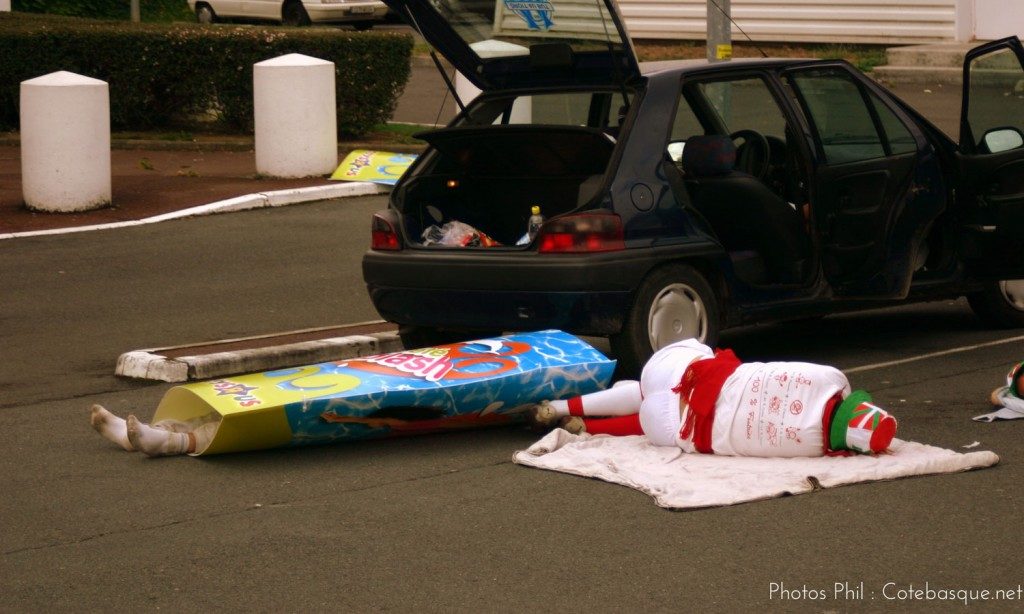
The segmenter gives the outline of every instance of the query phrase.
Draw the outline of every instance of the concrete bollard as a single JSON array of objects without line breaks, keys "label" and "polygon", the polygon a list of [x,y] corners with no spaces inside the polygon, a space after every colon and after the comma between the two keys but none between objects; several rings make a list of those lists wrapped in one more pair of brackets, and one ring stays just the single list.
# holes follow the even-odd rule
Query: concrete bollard
[{"label": "concrete bollard", "polygon": [[289,54],[254,64],[254,92],[255,156],[257,173],[277,177],[305,177],[331,174],[338,165],[338,148],[334,63],[298,54]]},{"label": "concrete bollard", "polygon": [[111,160],[109,94],[107,82],[64,71],[58,71],[20,83],[20,115],[22,186],[24,203],[31,209],[52,212],[69,212],[89,210],[109,205],[111,201]]}]

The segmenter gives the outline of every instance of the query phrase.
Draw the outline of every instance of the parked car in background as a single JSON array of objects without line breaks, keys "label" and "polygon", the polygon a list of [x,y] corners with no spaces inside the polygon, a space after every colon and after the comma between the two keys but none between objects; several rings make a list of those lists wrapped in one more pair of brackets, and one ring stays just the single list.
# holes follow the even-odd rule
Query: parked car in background
[{"label": "parked car in background", "polygon": [[[692,336],[713,346],[724,327],[802,318],[911,301],[967,297],[973,310],[990,326],[1024,327],[1024,49],[1015,37],[972,49],[965,60],[960,143],[955,143],[901,100],[847,63],[839,60],[773,59],[721,62],[675,61],[639,65],[614,1],[386,0],[413,22],[425,38],[482,92],[447,127],[419,135],[430,145],[397,183],[387,207],[373,217],[371,248],[363,258],[363,274],[374,306],[385,319],[399,324],[403,341],[411,348],[506,331],[560,328],[577,334],[607,336],[624,372],[635,375],[654,350]],[[535,206],[546,219],[534,236],[526,232]]]},{"label": "parked car in background", "polygon": [[238,19],[277,22],[293,26],[303,26],[313,24],[346,24],[354,26],[358,30],[366,30],[384,19],[388,11],[387,5],[377,0],[188,0],[189,6],[200,23],[213,23],[222,19]]}]

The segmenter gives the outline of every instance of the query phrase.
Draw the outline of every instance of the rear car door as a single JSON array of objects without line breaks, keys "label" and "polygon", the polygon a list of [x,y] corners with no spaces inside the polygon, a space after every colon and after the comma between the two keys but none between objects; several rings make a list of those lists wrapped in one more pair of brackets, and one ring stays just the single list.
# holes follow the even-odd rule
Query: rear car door
[{"label": "rear car door", "polygon": [[817,159],[813,172],[810,198],[812,225],[818,237],[824,273],[837,297],[864,299],[891,299],[906,297],[925,232],[948,205],[939,159],[916,124],[884,91],[868,83],[844,63],[814,65],[787,71],[788,81],[797,96],[812,133]]},{"label": "rear car door", "polygon": [[986,279],[1024,278],[1024,49],[1016,38],[1008,38],[980,46],[970,51],[965,58],[959,158],[957,201],[961,211],[963,251],[974,277]]}]

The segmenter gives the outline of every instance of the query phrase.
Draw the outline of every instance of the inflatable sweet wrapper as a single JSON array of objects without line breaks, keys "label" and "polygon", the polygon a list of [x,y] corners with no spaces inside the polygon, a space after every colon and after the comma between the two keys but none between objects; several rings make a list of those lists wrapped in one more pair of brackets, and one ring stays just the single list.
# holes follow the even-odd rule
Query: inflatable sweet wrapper
[{"label": "inflatable sweet wrapper", "polygon": [[520,420],[530,406],[542,400],[567,398],[604,389],[610,382],[615,364],[587,343],[562,331],[548,330],[390,353],[175,386],[164,395],[153,417],[154,422],[167,419],[202,424],[218,421],[215,434],[207,447],[195,453],[201,455],[414,434],[506,424]]}]

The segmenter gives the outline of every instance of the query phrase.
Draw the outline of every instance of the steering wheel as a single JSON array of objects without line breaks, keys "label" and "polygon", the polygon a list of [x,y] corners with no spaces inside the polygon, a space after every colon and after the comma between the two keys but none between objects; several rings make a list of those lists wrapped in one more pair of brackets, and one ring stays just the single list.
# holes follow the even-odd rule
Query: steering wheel
[{"label": "steering wheel", "polygon": [[736,168],[751,175],[760,180],[764,179],[769,169],[771,149],[766,137],[755,130],[744,129],[733,132],[729,136],[733,141],[742,140],[742,144],[737,146],[737,157]]}]

